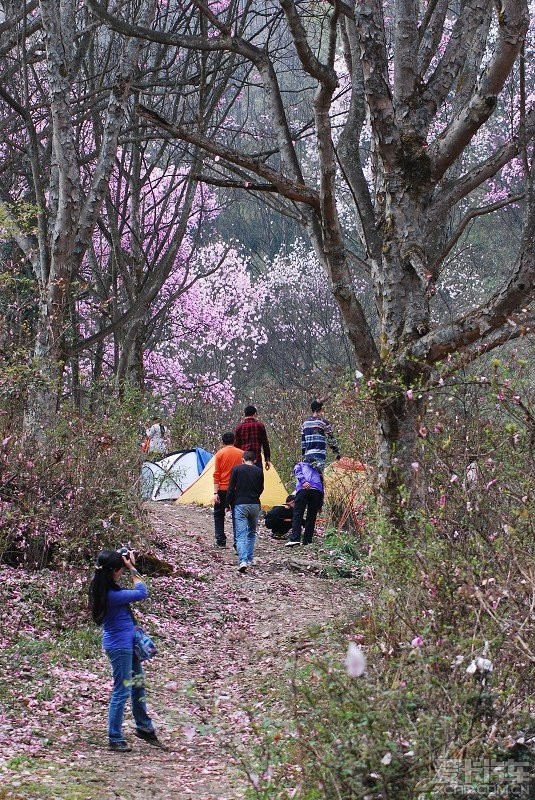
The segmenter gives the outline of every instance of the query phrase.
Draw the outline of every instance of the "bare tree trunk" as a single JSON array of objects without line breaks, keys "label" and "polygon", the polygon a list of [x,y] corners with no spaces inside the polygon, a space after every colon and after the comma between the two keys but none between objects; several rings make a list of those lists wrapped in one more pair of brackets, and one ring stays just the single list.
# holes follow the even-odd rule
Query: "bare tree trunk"
[{"label": "bare tree trunk", "polygon": [[407,398],[404,393],[376,403],[377,415],[376,443],[377,461],[377,476],[376,493],[387,518],[398,527],[403,524],[404,510],[417,508],[423,501],[418,474],[418,433],[420,417],[422,410],[421,403]]},{"label": "bare tree trunk", "polygon": [[144,387],[144,373],[143,358],[145,339],[142,321],[140,320],[131,324],[126,332],[121,345],[120,354],[116,369],[116,384],[120,397],[123,396],[125,387],[129,385],[143,391]]},{"label": "bare tree trunk", "polygon": [[57,343],[62,334],[62,328],[58,324],[58,319],[51,319],[43,312],[38,321],[36,344],[34,353],[36,374],[28,391],[28,398],[24,421],[24,429],[25,437],[43,445],[46,441],[47,435],[54,427],[63,377],[63,364],[60,354],[61,350]]}]

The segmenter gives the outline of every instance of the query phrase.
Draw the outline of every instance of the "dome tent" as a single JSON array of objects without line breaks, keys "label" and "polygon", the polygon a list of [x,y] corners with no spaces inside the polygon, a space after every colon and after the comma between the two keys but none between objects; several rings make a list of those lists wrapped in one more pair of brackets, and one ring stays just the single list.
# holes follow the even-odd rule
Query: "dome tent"
[{"label": "dome tent", "polygon": [[[213,457],[208,463],[201,474],[176,501],[179,504],[191,504],[205,506],[213,506],[213,477],[215,462]],[[264,470],[264,490],[260,498],[262,509],[266,510],[284,503],[288,493],[275,468],[271,462],[269,470]]]},{"label": "dome tent", "polygon": [[201,448],[177,451],[166,456],[157,462],[146,461],[142,463],[140,480],[141,496],[143,500],[168,500],[178,498],[197,478],[212,457],[212,453]]}]

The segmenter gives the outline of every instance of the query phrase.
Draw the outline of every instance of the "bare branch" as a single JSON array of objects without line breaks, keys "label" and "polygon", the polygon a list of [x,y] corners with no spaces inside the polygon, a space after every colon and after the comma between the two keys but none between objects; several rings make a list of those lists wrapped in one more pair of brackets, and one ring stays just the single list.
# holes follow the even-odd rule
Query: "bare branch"
[{"label": "bare branch", "polygon": [[317,59],[308,43],[307,36],[293,0],[279,0],[280,4],[284,11],[287,19],[291,35],[295,45],[296,51],[303,66],[309,74],[319,82],[325,83],[334,80],[336,83],[336,77],[331,68],[323,64]]},{"label": "bare branch", "polygon": [[[430,229],[439,223],[459,201],[467,196],[486,181],[495,176],[502,168],[521,153],[521,142],[518,138],[504,144],[483,162],[479,165],[475,165],[465,174],[461,175],[450,187],[441,187],[429,211]],[[527,117],[525,126],[522,133],[522,141],[528,141],[532,139],[535,133],[535,108],[530,111]]]},{"label": "bare branch", "polygon": [[382,4],[377,0],[370,0],[371,12],[368,6],[359,7],[356,12],[356,30],[360,44],[365,93],[379,152],[384,163],[391,164],[395,161],[400,149],[400,135],[395,122],[394,108],[388,79],[388,58],[384,28],[382,21]]},{"label": "bare branch", "polygon": [[172,138],[180,139],[200,147],[208,153],[237,165],[271,182],[280,194],[297,202],[306,204],[315,210],[319,210],[319,200],[318,193],[303,184],[299,184],[266,166],[257,159],[253,159],[216,142],[182,125],[174,125],[168,122],[155,112],[139,104],[136,108],[138,115],[152,124],[164,131]]},{"label": "bare branch", "polygon": [[420,43],[418,57],[418,75],[423,76],[427,70],[436,52],[442,37],[444,23],[449,4],[448,0],[433,0],[427,4],[425,13],[418,30]]},{"label": "bare branch", "polygon": [[218,51],[235,49],[235,43],[232,37],[226,35],[219,37],[192,36],[181,35],[154,30],[143,25],[131,24],[109,13],[106,8],[95,0],[85,0],[88,9],[94,16],[104,22],[112,29],[125,36],[137,38],[170,46],[193,50]]},{"label": "bare branch", "polygon": [[[430,121],[445,101],[460,73],[465,63],[473,43],[480,29],[488,27],[488,19],[491,13],[490,5],[484,0],[470,0],[462,4],[460,13],[456,20],[444,52],[422,93],[421,107],[425,120]],[[436,35],[443,35],[446,10],[440,7],[436,22],[441,22],[440,31],[436,31]]]},{"label": "bare branch", "polygon": [[522,46],[529,24],[529,15],[526,0],[503,0],[500,11],[498,36],[493,55],[481,80],[478,89],[471,97],[469,102],[454,118],[446,130],[428,150],[433,164],[434,179],[438,180],[462,152],[477,131],[491,115],[495,108],[497,96],[503,87]]},{"label": "bare branch", "polygon": [[502,200],[485,206],[471,209],[466,213],[441,252],[437,257],[429,269],[432,275],[436,278],[440,264],[441,264],[457,243],[459,239],[471,221],[480,216],[489,214],[522,200],[525,196],[524,194],[509,196]]},{"label": "bare branch", "polygon": [[528,308],[533,299],[535,288],[535,253],[533,249],[533,242],[535,234],[535,213],[528,197],[527,202],[529,206],[521,242],[520,253],[516,267],[507,283],[485,304],[447,325],[441,326],[424,336],[407,350],[406,355],[433,364],[454,353],[472,353],[474,358],[487,346],[489,350],[503,342],[502,331],[507,328],[514,313],[517,317],[518,335],[532,334],[533,330],[530,325],[531,314]]},{"label": "bare branch", "polygon": [[415,0],[396,0],[394,7],[395,18],[394,61],[394,99],[399,119],[400,111],[405,110],[405,105],[414,92],[417,73],[417,53],[418,39],[417,16],[417,4]]}]

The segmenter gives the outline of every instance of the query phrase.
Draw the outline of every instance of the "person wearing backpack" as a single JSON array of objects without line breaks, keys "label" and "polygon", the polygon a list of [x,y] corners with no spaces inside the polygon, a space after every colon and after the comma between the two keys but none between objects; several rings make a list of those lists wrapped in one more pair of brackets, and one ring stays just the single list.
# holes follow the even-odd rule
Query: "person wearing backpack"
[{"label": "person wearing backpack", "polygon": [[146,445],[143,449],[150,454],[164,456],[169,450],[170,445],[169,432],[159,417],[154,417],[146,431]]}]

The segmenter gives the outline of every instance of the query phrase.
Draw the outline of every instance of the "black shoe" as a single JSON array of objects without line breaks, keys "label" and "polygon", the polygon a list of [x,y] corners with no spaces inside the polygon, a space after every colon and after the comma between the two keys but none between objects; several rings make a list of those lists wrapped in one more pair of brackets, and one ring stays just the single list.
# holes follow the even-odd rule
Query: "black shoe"
[{"label": "black shoe", "polygon": [[226,548],[226,542],[216,542],[216,547],[221,548]]},{"label": "black shoe", "polygon": [[139,738],[154,746],[159,747],[163,749],[164,745],[159,740],[155,731],[145,731],[141,729],[135,728],[134,735]]},{"label": "black shoe", "polygon": [[132,751],[132,747],[125,741],[109,741],[108,748],[110,751],[117,752],[128,752]]}]

